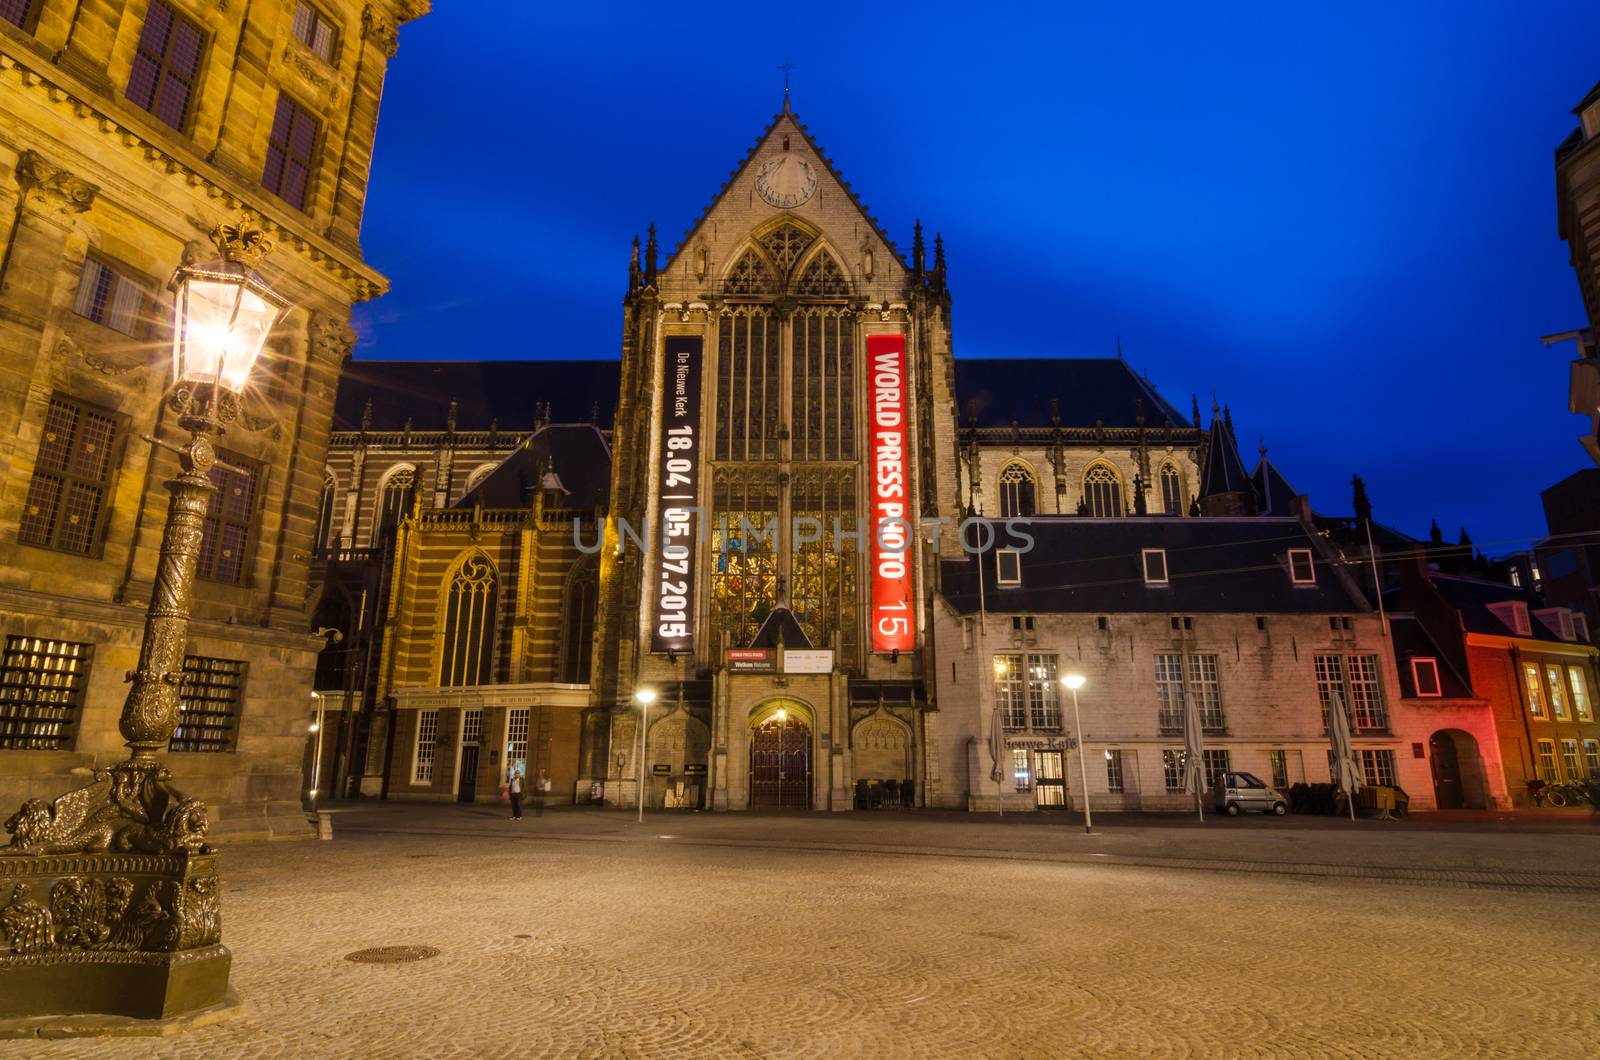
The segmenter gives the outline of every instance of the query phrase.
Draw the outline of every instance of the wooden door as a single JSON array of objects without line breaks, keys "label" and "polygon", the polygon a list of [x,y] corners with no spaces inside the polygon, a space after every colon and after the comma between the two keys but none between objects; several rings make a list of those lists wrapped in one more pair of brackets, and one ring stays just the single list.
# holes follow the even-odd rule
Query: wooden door
[{"label": "wooden door", "polygon": [[479,745],[470,744],[463,747],[461,751],[461,763],[458,792],[458,801],[464,803],[474,803],[478,769]]},{"label": "wooden door", "polygon": [[775,715],[753,730],[751,738],[750,771],[751,808],[809,809],[811,786],[810,752],[811,738],[809,727],[792,714],[780,720]]},{"label": "wooden door", "polygon": [[1430,739],[1430,761],[1437,805],[1441,809],[1459,809],[1464,805],[1458,752],[1454,738],[1446,732],[1437,732]]}]

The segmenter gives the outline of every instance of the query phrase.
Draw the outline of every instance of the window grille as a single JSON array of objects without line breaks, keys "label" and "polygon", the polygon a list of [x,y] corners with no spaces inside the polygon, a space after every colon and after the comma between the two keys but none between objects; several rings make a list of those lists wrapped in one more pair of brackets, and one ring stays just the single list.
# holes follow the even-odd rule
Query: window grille
[{"label": "window grille", "polygon": [[1024,730],[1027,726],[1026,693],[1026,681],[1024,671],[1024,656],[1020,654],[997,654],[994,658],[996,701],[1001,710],[1004,727],[1010,730]]},{"label": "window grille", "polygon": [[850,281],[833,257],[824,251],[814,258],[794,284],[794,292],[800,296],[823,298],[847,298],[851,293]]},{"label": "window grille", "polygon": [[211,468],[209,476],[216,490],[209,501],[196,572],[198,578],[237,585],[242,581],[255,510],[259,465],[236,453],[218,449],[219,463]]},{"label": "window grille", "polygon": [[200,27],[175,11],[165,0],[151,0],[137,46],[126,91],[127,98],[176,130],[183,131],[187,122],[205,40]]},{"label": "window grille", "polygon": [[136,336],[144,330],[147,304],[152,297],[144,285],[110,265],[92,256],[87,256],[81,271],[74,303],[74,312],[87,319],[128,336]]},{"label": "window grille", "polygon": [[230,752],[236,747],[238,714],[246,666],[244,661],[186,655],[180,694],[180,707],[178,724],[169,743],[169,750],[175,752]]},{"label": "window grille", "polygon": [[1586,767],[1590,779],[1600,779],[1600,740],[1586,739],[1582,742]]},{"label": "window grille", "polygon": [[463,712],[462,737],[462,745],[481,743],[482,739],[484,713],[482,709],[472,709]]},{"label": "window grille", "polygon": [[1547,665],[1546,669],[1549,691],[1549,702],[1554,718],[1560,720],[1565,720],[1567,716],[1567,710],[1562,678],[1561,668],[1555,665]]},{"label": "window grille", "polygon": [[1185,781],[1184,770],[1186,751],[1174,749],[1166,749],[1162,751],[1163,761],[1163,774],[1165,786],[1168,793],[1182,793],[1185,789]]},{"label": "window grille", "polygon": [[1156,687],[1158,702],[1158,725],[1161,732],[1170,734],[1182,732],[1184,727],[1184,693],[1182,656],[1178,654],[1156,654],[1154,658]]},{"label": "window grille", "polygon": [[1385,749],[1378,750],[1362,749],[1361,754],[1364,781],[1367,785],[1376,786],[1380,785],[1392,787],[1396,785],[1396,768],[1394,751]]},{"label": "window grille", "polygon": [[1164,513],[1168,515],[1183,515],[1184,511],[1181,474],[1173,464],[1169,463],[1162,466],[1159,476]]},{"label": "window grille", "polygon": [[1026,791],[1031,789],[1033,776],[1029,758],[1030,752],[1026,749],[1019,748],[1011,750],[1013,775],[1016,791]]},{"label": "window grille", "polygon": [[1086,471],[1083,481],[1085,513],[1091,517],[1120,518],[1124,513],[1122,485],[1119,476],[1112,468],[1104,464],[1095,464]]},{"label": "window grille", "polygon": [[1107,775],[1107,792],[1119,794],[1124,792],[1124,771],[1121,750],[1112,749],[1105,751]]},{"label": "window grille", "polygon": [[497,583],[495,568],[483,555],[472,555],[460,564],[451,582],[446,611],[440,684],[444,687],[457,687],[490,683],[493,678]]},{"label": "window grille", "polygon": [[1554,784],[1560,781],[1556,765],[1554,741],[1546,739],[1537,740],[1538,764],[1538,777],[1548,783]]},{"label": "window grille", "polygon": [[1561,746],[1563,763],[1568,781],[1573,782],[1583,777],[1579,762],[1578,742],[1574,739],[1562,739]]},{"label": "window grille", "polygon": [[999,476],[1000,512],[1002,518],[1028,517],[1036,515],[1036,483],[1033,475],[1025,466],[1012,462],[1004,468]]},{"label": "window grille", "polygon": [[1203,751],[1204,782],[1207,788],[1214,786],[1225,773],[1231,770],[1231,752],[1227,750],[1216,750],[1208,749]]},{"label": "window grille", "polygon": [[775,467],[720,467],[715,470],[713,497],[712,563],[712,612],[717,629],[728,634],[732,646],[748,646],[776,600],[779,488]]},{"label": "window grille", "polygon": [[792,460],[851,460],[855,454],[855,369],[854,322],[847,312],[829,307],[811,307],[798,309],[792,316]]},{"label": "window grille", "polygon": [[336,32],[333,22],[312,5],[301,0],[295,7],[291,31],[298,40],[326,62],[332,62],[336,37]]},{"label": "window grille", "polygon": [[1286,789],[1290,784],[1286,750],[1278,749],[1268,751],[1269,763],[1273,787],[1280,789]]},{"label": "window grille", "polygon": [[48,404],[33,473],[18,529],[18,541],[79,554],[90,554],[97,550],[108,509],[107,504],[118,420],[107,410],[57,394]]},{"label": "window grille", "polygon": [[380,537],[389,530],[397,526],[411,510],[416,482],[416,470],[408,465],[402,465],[387,476],[383,481],[378,500],[377,532]]},{"label": "window grille", "polygon": [[776,460],[778,456],[779,402],[781,384],[780,361],[780,323],[770,310],[759,307],[743,307],[720,317],[718,332],[718,382],[716,420],[716,452],[718,460],[751,461]]},{"label": "window grille", "polygon": [[419,710],[413,774],[413,784],[428,784],[433,780],[435,754],[438,736],[439,720],[439,711],[435,709]]},{"label": "window grille", "polygon": [[72,750],[93,648],[86,644],[15,635],[6,637],[4,656],[0,661],[0,750]]},{"label": "window grille", "polygon": [[1217,655],[1213,654],[1189,655],[1189,693],[1195,697],[1203,732],[1211,734],[1225,733],[1226,721],[1221,700]]},{"label": "window grille", "polygon": [[0,18],[10,22],[24,29],[31,29],[31,21],[39,4],[39,0],[0,0]]},{"label": "window grille", "polygon": [[1037,731],[1059,730],[1061,726],[1061,715],[1058,695],[1059,687],[1057,677],[1057,656],[1053,654],[1029,654],[1028,658],[1028,698],[1032,728]]},{"label": "window grille", "polygon": [[1387,712],[1382,693],[1377,654],[1355,654],[1347,656],[1318,654],[1314,660],[1317,684],[1324,725],[1326,729],[1329,708],[1336,704],[1346,711],[1355,730],[1384,731],[1388,728]]},{"label": "window grille", "polygon": [[527,757],[530,726],[530,708],[513,708],[508,711],[507,760],[507,768],[514,764],[525,763]]},{"label": "window grille", "polygon": [[262,180],[263,187],[298,209],[305,209],[310,175],[314,164],[314,154],[321,124],[311,113],[284,94],[280,93],[268,142],[266,162]]},{"label": "window grille", "polygon": [[1578,720],[1583,721],[1593,721],[1585,679],[1581,670],[1576,667],[1570,667],[1567,671],[1575,713]]}]

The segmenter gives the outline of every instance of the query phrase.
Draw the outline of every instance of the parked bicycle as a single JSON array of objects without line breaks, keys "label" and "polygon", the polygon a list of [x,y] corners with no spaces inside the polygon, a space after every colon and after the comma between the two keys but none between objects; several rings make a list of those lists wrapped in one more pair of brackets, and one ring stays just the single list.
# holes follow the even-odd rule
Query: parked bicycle
[{"label": "parked bicycle", "polygon": [[1536,807],[1542,807],[1547,804],[1552,807],[1583,806],[1587,805],[1600,809],[1600,783],[1594,780],[1548,784],[1540,779],[1528,782],[1529,793]]},{"label": "parked bicycle", "polygon": [[1551,785],[1540,779],[1529,780],[1527,785],[1530,796],[1535,806],[1541,808],[1547,804],[1553,807],[1566,807],[1567,799],[1561,785]]}]

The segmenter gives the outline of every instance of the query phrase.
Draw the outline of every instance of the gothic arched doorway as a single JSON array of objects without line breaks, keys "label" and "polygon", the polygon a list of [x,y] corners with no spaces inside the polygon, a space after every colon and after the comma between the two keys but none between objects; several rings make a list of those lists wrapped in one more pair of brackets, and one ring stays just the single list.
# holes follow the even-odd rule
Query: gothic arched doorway
[{"label": "gothic arched doorway", "polygon": [[770,703],[753,721],[750,744],[750,809],[809,809],[811,805],[811,731],[804,708],[793,702]]},{"label": "gothic arched doorway", "polygon": [[1446,729],[1434,733],[1429,740],[1429,758],[1437,808],[1441,809],[1486,808],[1488,804],[1482,762],[1477,743],[1472,735],[1462,730]]}]

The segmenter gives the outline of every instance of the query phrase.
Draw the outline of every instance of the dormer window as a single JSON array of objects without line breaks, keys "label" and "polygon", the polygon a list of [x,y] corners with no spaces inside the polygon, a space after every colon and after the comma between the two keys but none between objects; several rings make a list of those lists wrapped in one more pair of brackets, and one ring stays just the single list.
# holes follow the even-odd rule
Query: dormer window
[{"label": "dormer window", "polygon": [[1144,549],[1141,553],[1145,585],[1164,586],[1168,584],[1168,573],[1165,553],[1165,549]]},{"label": "dormer window", "polygon": [[1413,682],[1418,698],[1441,697],[1442,693],[1436,657],[1412,657],[1411,663]]},{"label": "dormer window", "polygon": [[1013,549],[1002,549],[996,551],[996,584],[1001,585],[1021,585],[1021,553]]},{"label": "dormer window", "polygon": [[1564,641],[1572,641],[1576,639],[1573,620],[1573,612],[1565,608],[1543,608],[1532,613],[1547,627],[1553,631]]},{"label": "dormer window", "polygon": [[1521,637],[1531,637],[1532,630],[1529,612],[1526,604],[1520,601],[1505,601],[1488,605],[1488,609],[1515,635]]},{"label": "dormer window", "polygon": [[1296,585],[1316,585],[1316,579],[1312,551],[1308,549],[1289,549],[1287,554],[1290,574],[1292,583]]}]

